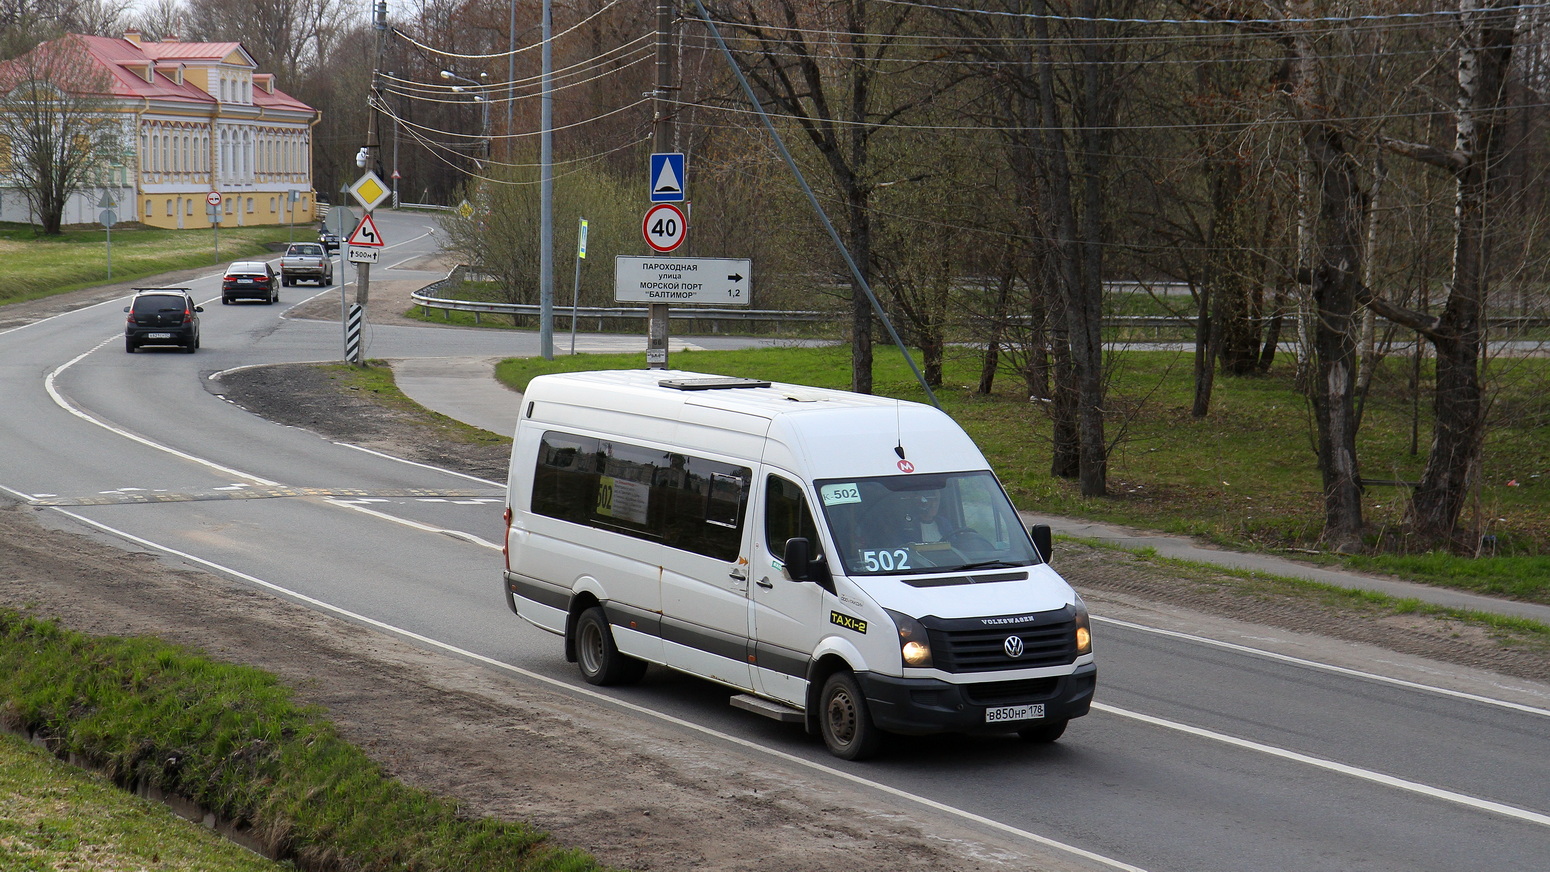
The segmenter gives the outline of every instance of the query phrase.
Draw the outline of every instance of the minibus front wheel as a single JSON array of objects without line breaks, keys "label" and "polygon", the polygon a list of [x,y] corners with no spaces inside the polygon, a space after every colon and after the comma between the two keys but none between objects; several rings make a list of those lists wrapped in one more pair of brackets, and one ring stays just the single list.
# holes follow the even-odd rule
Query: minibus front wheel
[{"label": "minibus front wheel", "polygon": [[822,735],[830,752],[841,759],[859,760],[873,755],[881,745],[882,732],[872,721],[865,696],[854,676],[849,671],[839,671],[830,675],[824,684],[820,699],[819,719]]},{"label": "minibus front wheel", "polygon": [[620,653],[615,643],[605,611],[601,606],[594,606],[583,612],[575,622],[575,645],[577,661],[584,678],[588,683],[599,686],[630,684],[639,680],[645,673],[647,663]]}]

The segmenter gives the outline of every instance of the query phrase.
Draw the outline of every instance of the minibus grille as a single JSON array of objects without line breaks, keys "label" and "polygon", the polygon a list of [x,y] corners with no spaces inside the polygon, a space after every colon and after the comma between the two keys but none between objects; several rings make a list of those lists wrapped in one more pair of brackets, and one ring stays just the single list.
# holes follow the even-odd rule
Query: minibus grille
[{"label": "minibus grille", "polygon": [[[927,627],[935,667],[951,673],[969,673],[1046,667],[1069,664],[1075,660],[1075,621],[1070,609],[1030,617],[1030,623],[1001,626],[985,626],[981,620],[923,621]],[[1017,648],[1007,642],[1013,635],[1021,640],[1021,650],[1016,657],[1007,650]]]}]

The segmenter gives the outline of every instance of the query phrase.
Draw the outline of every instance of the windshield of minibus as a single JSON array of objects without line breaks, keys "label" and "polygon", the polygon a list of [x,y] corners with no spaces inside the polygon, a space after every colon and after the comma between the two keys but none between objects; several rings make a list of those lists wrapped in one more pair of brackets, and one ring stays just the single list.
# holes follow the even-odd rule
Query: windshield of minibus
[{"label": "windshield of minibus", "polygon": [[958,570],[1030,565],[1042,562],[1004,492],[989,471],[825,480],[816,482],[821,506],[847,575],[950,572]]}]

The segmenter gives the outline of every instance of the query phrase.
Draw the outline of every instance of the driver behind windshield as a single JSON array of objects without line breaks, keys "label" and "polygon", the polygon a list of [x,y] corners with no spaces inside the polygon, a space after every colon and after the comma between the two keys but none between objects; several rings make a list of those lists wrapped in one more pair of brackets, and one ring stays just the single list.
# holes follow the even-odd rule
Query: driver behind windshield
[{"label": "driver behind windshield", "polygon": [[926,476],[918,475],[823,481],[817,482],[823,515],[837,546],[837,556],[850,574],[873,574],[942,571],[959,567],[991,565],[1028,565],[1040,562],[1014,509],[988,469]]},{"label": "driver behind windshield", "polygon": [[906,540],[910,542],[935,542],[943,540],[947,532],[945,523],[939,520],[941,497],[938,492],[928,492],[918,497],[910,512],[905,515],[904,521],[907,526]]}]

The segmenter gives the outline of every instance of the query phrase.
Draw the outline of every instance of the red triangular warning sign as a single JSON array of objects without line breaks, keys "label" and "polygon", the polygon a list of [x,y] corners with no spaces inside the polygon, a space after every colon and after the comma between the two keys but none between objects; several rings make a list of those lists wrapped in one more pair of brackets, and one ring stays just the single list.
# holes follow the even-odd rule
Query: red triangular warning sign
[{"label": "red triangular warning sign", "polygon": [[370,213],[366,213],[348,239],[347,244],[355,246],[368,247],[383,247],[384,244]]}]

